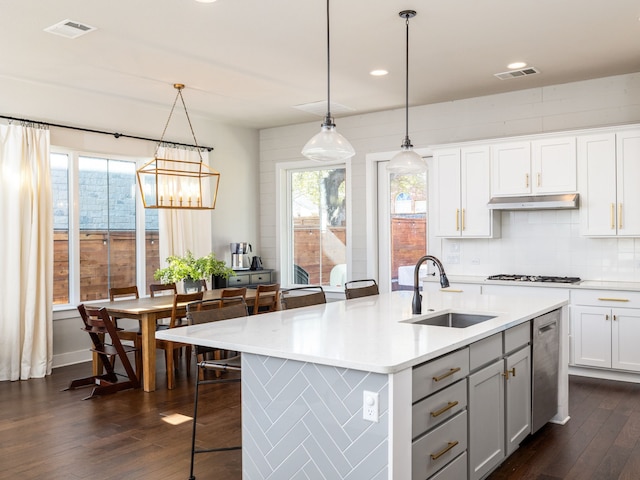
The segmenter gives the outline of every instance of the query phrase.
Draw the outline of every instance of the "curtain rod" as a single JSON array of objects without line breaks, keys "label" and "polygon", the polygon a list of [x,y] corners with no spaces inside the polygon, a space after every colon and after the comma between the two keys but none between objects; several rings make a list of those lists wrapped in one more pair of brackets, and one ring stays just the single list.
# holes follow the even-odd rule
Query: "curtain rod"
[{"label": "curtain rod", "polygon": [[115,132],[115,133],[92,129],[45,122],[33,120],[25,119],[2,115],[0,115],[0,118],[6,119],[12,121],[16,121],[30,123],[36,123],[49,126],[63,128],[85,132],[91,133],[102,134],[112,136],[117,139],[121,137],[146,141],[157,143],[164,143],[172,145],[185,147],[205,149],[209,152],[214,151],[213,147],[180,143],[167,141],[143,137],[119,133]]}]

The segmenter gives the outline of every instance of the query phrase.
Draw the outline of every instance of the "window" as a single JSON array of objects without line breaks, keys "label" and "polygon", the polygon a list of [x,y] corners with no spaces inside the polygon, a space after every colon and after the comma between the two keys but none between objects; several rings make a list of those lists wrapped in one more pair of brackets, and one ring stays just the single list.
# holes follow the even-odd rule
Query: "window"
[{"label": "window", "polygon": [[[145,285],[138,285],[141,291],[145,291],[159,265],[157,211],[144,212],[137,200],[136,171],[137,161],[67,153],[51,153],[54,203],[54,264],[54,304],[67,304],[108,298],[109,289],[113,286],[125,286],[138,284],[138,278],[144,279]],[[77,213],[68,207],[74,203],[78,204]]]},{"label": "window", "polygon": [[347,249],[347,209],[346,166],[332,166],[324,168],[308,168],[292,169],[287,171],[287,233],[288,239],[286,251],[282,252],[282,270],[284,283],[293,284],[317,284],[325,286],[341,286],[346,279]]}]

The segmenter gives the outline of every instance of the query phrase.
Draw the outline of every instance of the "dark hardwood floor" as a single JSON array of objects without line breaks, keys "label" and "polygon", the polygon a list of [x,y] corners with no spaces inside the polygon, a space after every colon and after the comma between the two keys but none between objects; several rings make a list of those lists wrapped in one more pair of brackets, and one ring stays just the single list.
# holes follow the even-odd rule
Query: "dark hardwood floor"
[{"label": "dark hardwood floor", "polygon": [[[193,389],[193,377],[187,378],[183,371],[176,377],[178,388],[167,392],[162,362],[158,363],[158,388],[156,392],[128,391],[86,401],[81,400],[89,390],[61,391],[71,379],[88,375],[91,367],[87,364],[59,368],[48,378],[17,382],[0,382],[0,479],[151,479],[184,480],[188,479]],[[542,480],[574,479],[589,480],[640,479],[640,385],[577,377],[570,377],[570,421],[564,426],[549,424],[531,437],[497,470],[490,475],[489,480],[523,479]],[[201,392],[202,408],[199,419],[199,445],[233,445],[240,441],[240,398],[239,383],[207,386]],[[212,479],[236,480],[241,478],[241,451],[196,455],[196,475],[199,480]],[[172,424],[165,421],[181,415],[188,417],[184,423]]]},{"label": "dark hardwood floor", "polygon": [[[72,379],[90,375],[91,367],[89,363],[55,369],[49,378],[16,382],[0,382],[0,479],[127,479],[187,480],[189,475],[191,428],[195,367],[190,378],[186,378],[184,365],[176,377],[177,389],[167,391],[163,356],[159,354],[157,391],[149,393],[138,390],[131,390],[83,401],[91,390],[87,388],[61,392]],[[231,383],[202,386],[200,398],[202,407],[199,412],[198,446],[231,446],[240,444],[240,383]],[[232,480],[241,478],[241,451],[196,454],[195,476],[200,480],[216,478]],[[165,420],[180,420],[180,415],[187,417],[183,423],[173,424]]]}]

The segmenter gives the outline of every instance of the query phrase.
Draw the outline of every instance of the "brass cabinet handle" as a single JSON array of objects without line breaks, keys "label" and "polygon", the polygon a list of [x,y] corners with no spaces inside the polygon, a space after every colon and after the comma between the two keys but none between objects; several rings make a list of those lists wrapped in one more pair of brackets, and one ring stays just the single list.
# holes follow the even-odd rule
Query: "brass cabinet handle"
[{"label": "brass cabinet handle", "polygon": [[528,188],[529,188],[529,174],[527,174],[529,173],[525,174],[525,187]]},{"label": "brass cabinet handle", "polygon": [[459,293],[463,293],[463,290],[461,289],[453,289],[446,287],[448,288],[441,288],[440,291],[445,292]]},{"label": "brass cabinet handle", "polygon": [[609,316],[607,313],[605,316],[605,320],[608,321],[609,320]]},{"label": "brass cabinet handle", "polygon": [[616,315],[613,315],[612,317],[614,322],[615,321],[617,320]]},{"label": "brass cabinet handle", "polygon": [[465,230],[465,209],[462,209],[461,216],[461,220],[462,230]]},{"label": "brass cabinet handle", "polygon": [[431,412],[431,416],[435,418],[449,410],[454,407],[460,403],[458,401],[454,401],[452,402],[448,402],[448,404],[440,409],[434,412]]},{"label": "brass cabinet handle", "polygon": [[611,203],[610,206],[610,228],[613,229],[615,228],[614,221],[615,221],[614,212],[614,203]]},{"label": "brass cabinet handle", "polygon": [[433,381],[437,382],[442,380],[456,373],[462,369],[459,367],[454,367],[456,368],[451,368],[448,372],[437,377],[432,377]]},{"label": "brass cabinet handle", "polygon": [[456,231],[458,231],[460,230],[459,225],[459,219],[460,209],[456,209]]},{"label": "brass cabinet handle", "polygon": [[507,381],[509,379],[509,375],[513,376],[514,378],[516,375],[516,370],[514,366],[512,369],[505,371],[507,372],[502,373],[502,376],[506,377]]},{"label": "brass cabinet handle", "polygon": [[618,228],[621,229],[623,228],[622,209],[623,208],[621,202],[618,206]]},{"label": "brass cabinet handle", "polygon": [[537,174],[537,186],[540,187],[541,185],[541,174],[539,171]]},{"label": "brass cabinet handle", "polygon": [[600,301],[604,301],[623,302],[629,302],[629,299],[623,298],[602,297],[601,297],[598,297],[598,300]]},{"label": "brass cabinet handle", "polygon": [[447,447],[446,447],[441,451],[435,454],[430,455],[432,460],[436,460],[437,459],[459,444],[459,442],[458,441],[454,441],[452,442],[448,442]]}]

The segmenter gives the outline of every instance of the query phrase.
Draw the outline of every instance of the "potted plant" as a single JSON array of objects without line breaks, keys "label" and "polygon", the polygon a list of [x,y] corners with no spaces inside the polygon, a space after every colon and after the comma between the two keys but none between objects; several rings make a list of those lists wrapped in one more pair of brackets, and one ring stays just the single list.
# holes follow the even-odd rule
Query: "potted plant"
[{"label": "potted plant", "polygon": [[235,274],[231,268],[226,266],[225,262],[216,258],[213,252],[203,257],[196,258],[191,251],[187,250],[186,254],[182,256],[170,256],[166,258],[167,267],[158,269],[154,274],[154,278],[164,283],[175,283],[183,281],[185,292],[196,290],[200,290],[199,281],[213,276],[222,277],[226,279]]}]

